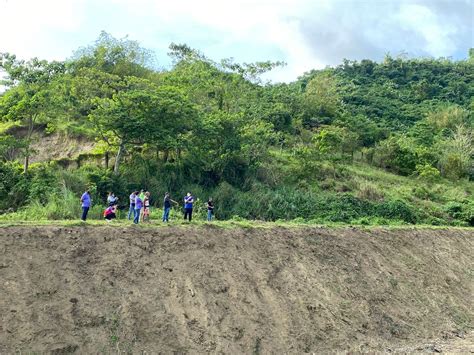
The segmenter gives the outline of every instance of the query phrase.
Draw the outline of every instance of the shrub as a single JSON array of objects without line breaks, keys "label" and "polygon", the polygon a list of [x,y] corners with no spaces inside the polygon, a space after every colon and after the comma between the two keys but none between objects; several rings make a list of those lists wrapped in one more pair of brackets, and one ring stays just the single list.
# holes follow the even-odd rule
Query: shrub
[{"label": "shrub", "polygon": [[445,207],[445,211],[450,217],[454,218],[458,218],[461,216],[463,208],[462,209],[462,204],[458,202],[448,202]]},{"label": "shrub", "polygon": [[471,226],[474,226],[474,202],[471,201],[467,201],[462,203],[458,202],[450,202],[446,204],[445,208],[445,212],[452,218],[466,223]]},{"label": "shrub", "polygon": [[434,182],[439,181],[441,175],[439,170],[429,164],[426,164],[422,165],[420,164],[416,166],[416,170],[420,178],[421,178],[429,182]]},{"label": "shrub", "polygon": [[379,190],[377,186],[369,182],[365,181],[360,184],[359,185],[356,195],[358,198],[367,200],[372,201],[379,201],[383,200],[384,196],[383,192]]},{"label": "shrub", "polygon": [[78,219],[81,214],[81,207],[77,196],[69,190],[64,190],[59,193],[50,195],[46,203],[44,203],[37,199],[30,202],[29,205],[19,210],[15,213],[6,217],[13,219],[28,220],[49,220],[72,219]]},{"label": "shrub", "polygon": [[12,162],[4,163],[0,162],[0,211],[14,210],[28,202],[29,181],[27,179],[22,173],[22,167],[18,164]]},{"label": "shrub", "polygon": [[46,204],[53,194],[54,195],[59,192],[60,188],[58,179],[55,173],[51,167],[44,164],[38,165],[32,165],[29,172],[31,176],[29,191],[29,200],[40,202],[42,204]]},{"label": "shrub", "polygon": [[433,200],[436,196],[436,194],[431,191],[426,187],[421,185],[422,186],[417,186],[412,189],[412,192],[415,197],[426,200],[426,199]]},{"label": "shrub", "polygon": [[417,219],[417,214],[413,207],[409,206],[408,204],[401,200],[393,200],[391,201],[387,201],[377,206],[377,215],[391,219],[398,219],[410,223],[416,223]]}]

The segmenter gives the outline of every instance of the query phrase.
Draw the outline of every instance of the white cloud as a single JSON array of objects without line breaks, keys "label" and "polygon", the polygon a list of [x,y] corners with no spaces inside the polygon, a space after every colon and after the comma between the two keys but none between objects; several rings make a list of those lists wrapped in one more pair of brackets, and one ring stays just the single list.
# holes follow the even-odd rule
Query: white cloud
[{"label": "white cloud", "polygon": [[426,6],[415,4],[403,4],[401,7],[397,17],[400,22],[401,27],[420,34],[424,38],[425,42],[423,48],[426,52],[436,57],[445,56],[449,56],[455,49],[455,45],[451,39],[451,37],[457,35],[456,27],[449,23],[441,23],[441,19]]},{"label": "white cloud", "polygon": [[0,51],[8,51],[25,58],[36,56],[48,59],[63,59],[70,55],[74,49],[86,45],[96,37],[102,29],[117,37],[128,35],[145,46],[165,53],[170,42],[184,42],[217,59],[233,56],[237,61],[246,62],[261,60],[282,60],[288,63],[287,67],[277,70],[270,76],[275,80],[290,81],[308,70],[340,63],[343,58],[355,59],[368,58],[377,60],[387,52],[395,53],[406,51],[419,55],[448,56],[474,45],[472,37],[473,19],[473,0],[403,0],[393,1],[371,0],[245,0],[237,1],[213,0],[178,0],[172,1],[152,0],[0,0]]},{"label": "white cloud", "polygon": [[56,0],[44,0],[40,1],[30,0],[0,0],[0,51],[8,51],[17,54],[18,56],[27,58],[35,56],[39,56],[51,59],[61,59],[65,57],[64,49],[59,47],[54,46],[54,36],[55,32],[70,32],[72,38],[74,32],[80,30],[80,26],[83,14],[81,10],[81,0],[70,0],[66,1]]}]

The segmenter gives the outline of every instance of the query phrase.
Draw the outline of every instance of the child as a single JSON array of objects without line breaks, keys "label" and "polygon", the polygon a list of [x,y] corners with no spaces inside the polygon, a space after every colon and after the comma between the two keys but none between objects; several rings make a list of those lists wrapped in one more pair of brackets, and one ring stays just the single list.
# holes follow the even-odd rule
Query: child
[{"label": "child", "polygon": [[149,221],[150,209],[150,194],[148,191],[145,193],[144,202],[143,200],[144,205],[143,212],[143,221]]}]

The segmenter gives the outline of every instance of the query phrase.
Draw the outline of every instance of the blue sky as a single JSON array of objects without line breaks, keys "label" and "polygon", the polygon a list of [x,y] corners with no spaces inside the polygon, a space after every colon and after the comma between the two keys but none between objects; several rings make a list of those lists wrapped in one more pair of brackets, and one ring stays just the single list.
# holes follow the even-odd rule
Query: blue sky
[{"label": "blue sky", "polygon": [[274,81],[292,81],[308,70],[341,63],[343,58],[381,60],[387,52],[393,55],[405,53],[409,56],[451,57],[455,59],[466,58],[469,47],[474,47],[474,0],[252,0],[233,1],[203,0],[162,1],[154,0],[0,0],[0,51],[14,53],[23,58],[66,59],[77,48],[92,43],[103,29],[118,38],[126,36],[155,51],[160,65],[164,67],[169,67],[168,46],[171,42],[184,43],[198,49],[215,60],[232,57],[239,62],[248,62],[264,60],[278,60],[287,62],[287,66],[270,74],[268,78]]}]

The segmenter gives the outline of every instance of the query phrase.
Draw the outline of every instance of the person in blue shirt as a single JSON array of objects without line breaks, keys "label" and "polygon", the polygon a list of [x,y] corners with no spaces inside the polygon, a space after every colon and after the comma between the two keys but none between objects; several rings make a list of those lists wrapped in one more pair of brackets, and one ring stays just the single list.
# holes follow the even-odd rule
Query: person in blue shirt
[{"label": "person in blue shirt", "polygon": [[130,194],[129,199],[130,205],[128,215],[128,220],[130,220],[133,213],[134,216],[135,204],[135,200],[138,193],[138,191],[135,191]]},{"label": "person in blue shirt", "polygon": [[86,221],[88,212],[91,206],[91,199],[89,189],[85,189],[87,190],[82,194],[80,201],[81,201],[81,206],[83,211],[81,219],[82,221]]},{"label": "person in blue shirt", "polygon": [[186,196],[184,198],[184,220],[186,220],[188,216],[189,221],[190,223],[192,219],[193,205],[194,201],[194,197],[192,196],[191,192],[188,192]]},{"label": "person in blue shirt", "polygon": [[139,223],[140,216],[140,212],[143,207],[143,201],[140,197],[140,195],[137,195],[135,199],[135,206],[134,213],[135,211],[134,218],[134,223],[137,224]]}]

